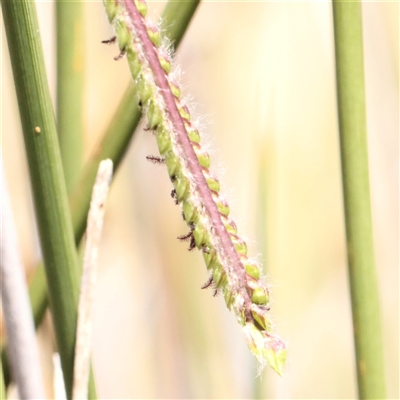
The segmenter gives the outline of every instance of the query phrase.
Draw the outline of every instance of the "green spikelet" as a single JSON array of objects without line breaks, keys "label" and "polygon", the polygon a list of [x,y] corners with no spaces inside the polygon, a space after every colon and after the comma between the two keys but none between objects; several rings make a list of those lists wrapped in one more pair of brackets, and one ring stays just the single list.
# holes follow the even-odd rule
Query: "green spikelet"
[{"label": "green spikelet", "polygon": [[176,202],[181,204],[183,217],[190,229],[190,233],[182,239],[191,239],[190,249],[196,247],[201,250],[207,268],[211,273],[213,288],[222,293],[228,309],[233,311],[244,333],[248,346],[263,367],[267,363],[281,375],[286,357],[286,347],[281,339],[271,333],[272,327],[268,316],[269,306],[269,290],[260,278],[261,274],[259,266],[247,257],[247,244],[238,234],[236,225],[229,216],[230,210],[228,203],[220,196],[220,181],[210,173],[211,162],[209,154],[202,147],[200,134],[193,123],[189,109],[183,101],[179,84],[171,77],[172,61],[163,44],[163,40],[157,26],[146,21],[147,6],[144,0],[103,0],[108,17],[116,32],[118,45],[121,51],[126,53],[133,80],[136,85],[140,103],[147,114],[148,128],[154,131],[160,154],[164,157],[168,174],[174,187],[173,194]]}]

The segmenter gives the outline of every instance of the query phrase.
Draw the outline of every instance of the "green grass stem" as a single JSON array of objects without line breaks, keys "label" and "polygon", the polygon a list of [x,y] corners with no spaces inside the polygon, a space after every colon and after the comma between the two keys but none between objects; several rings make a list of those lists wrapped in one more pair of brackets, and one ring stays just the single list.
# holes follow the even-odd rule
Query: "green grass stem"
[{"label": "green grass stem", "polygon": [[68,193],[72,190],[77,182],[81,171],[83,160],[84,141],[83,132],[84,97],[83,92],[84,84],[84,3],[80,0],[64,0],[56,2],[57,66],[57,127],[59,138],[61,155],[63,163],[65,179]]},{"label": "green grass stem", "polygon": [[99,164],[103,160],[108,158],[112,160],[115,167],[115,169],[119,166],[133,136],[136,128],[141,118],[141,113],[135,100],[136,90],[131,84],[126,91],[109,125],[101,139],[97,144],[90,157],[84,169],[76,186],[70,196],[70,205],[76,243],[79,243],[85,231],[87,215],[89,209],[92,190]]},{"label": "green grass stem", "polygon": [[374,259],[368,167],[365,99],[361,9],[361,1],[353,1],[333,0],[333,11],[337,88],[343,190],[349,275],[353,320],[359,399],[385,399],[385,392],[379,299]]},{"label": "green grass stem", "polygon": [[187,0],[182,2],[171,0],[167,4],[162,14],[161,21],[165,36],[169,38],[172,43],[175,50],[178,48],[201,0]]},{"label": "green grass stem", "polygon": [[[67,395],[71,399],[72,389],[75,339],[77,320],[77,308],[79,285],[78,262],[59,148],[55,120],[46,75],[35,5],[31,0],[7,0],[2,2],[3,17],[13,73],[26,151],[41,245],[45,266],[47,284],[58,348],[60,354]],[[90,397],[95,397],[92,389]]]}]

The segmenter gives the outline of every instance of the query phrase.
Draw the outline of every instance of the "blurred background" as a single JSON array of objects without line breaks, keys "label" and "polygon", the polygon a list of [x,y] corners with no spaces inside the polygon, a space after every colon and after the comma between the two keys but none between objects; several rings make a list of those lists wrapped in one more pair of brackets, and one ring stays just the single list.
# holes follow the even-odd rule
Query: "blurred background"
[{"label": "blurred background", "polygon": [[[233,315],[227,311],[222,297],[212,298],[212,291],[199,290],[208,277],[200,252],[190,252],[175,238],[188,230],[170,196],[171,185],[164,167],[148,163],[144,156],[158,154],[154,137],[140,127],[112,184],[102,239],[95,305],[93,355],[99,398],[243,398],[262,397],[288,399],[348,399],[357,397],[349,292],[347,278],[335,87],[331,4],[324,2],[207,2],[200,4],[175,60],[182,70],[182,86],[191,103],[193,115],[203,122],[202,136],[212,153],[213,171],[219,176],[240,233],[247,238],[251,254],[258,256],[272,290],[272,316],[276,330],[288,343],[288,362],[282,379],[269,369],[257,377],[257,367]],[[395,2],[365,2],[363,8],[365,67],[371,190],[377,274],[379,278],[388,398],[399,398],[399,216],[398,212],[399,56],[399,4]],[[85,46],[85,151],[87,157],[109,122],[130,79],[126,60],[114,61],[119,49],[99,43],[113,35],[100,1],[86,1],[85,6],[86,27],[82,40]],[[2,25],[2,149],[28,280],[41,257],[34,216],[21,130],[5,34]],[[54,2],[36,1],[50,86],[55,99]],[[49,397],[53,398],[51,360],[54,343],[49,314],[38,332]],[[150,1],[149,9],[155,20],[165,3]]]}]

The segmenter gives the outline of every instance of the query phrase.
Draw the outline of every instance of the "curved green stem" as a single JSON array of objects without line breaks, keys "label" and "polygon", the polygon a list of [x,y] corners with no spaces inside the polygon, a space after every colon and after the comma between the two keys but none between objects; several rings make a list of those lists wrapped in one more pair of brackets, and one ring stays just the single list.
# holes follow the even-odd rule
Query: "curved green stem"
[{"label": "curved green stem", "polygon": [[359,398],[364,399],[385,399],[385,390],[378,290],[374,259],[369,183],[365,103],[361,9],[360,1],[333,0],[333,9],[337,87],[342,174],[349,275],[353,321]]}]

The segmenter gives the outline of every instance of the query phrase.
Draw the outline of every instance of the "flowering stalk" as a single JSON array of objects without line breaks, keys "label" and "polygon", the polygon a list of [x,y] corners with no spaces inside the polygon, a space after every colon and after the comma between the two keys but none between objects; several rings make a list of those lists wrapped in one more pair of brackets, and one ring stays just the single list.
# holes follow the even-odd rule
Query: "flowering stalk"
[{"label": "flowering stalk", "polygon": [[222,292],[228,309],[232,309],[244,331],[247,343],[263,368],[266,362],[281,375],[286,356],[285,343],[278,337],[271,334],[271,323],[268,317],[269,289],[260,279],[260,267],[247,257],[247,246],[243,239],[238,236],[236,225],[229,217],[229,205],[219,194],[220,184],[210,171],[210,156],[202,149],[199,133],[191,119],[189,109],[182,99],[180,87],[171,73],[171,58],[157,26],[145,19],[147,8],[145,0],[103,0],[109,20],[115,29],[116,37],[121,53],[116,60],[126,53],[130,70],[137,87],[139,103],[147,113],[148,126],[155,134],[159,150],[164,159],[169,175],[174,187],[172,193],[177,203],[181,204],[184,218],[190,229],[189,234],[179,238],[190,240],[190,249],[197,248],[202,251],[207,268],[211,271],[210,280],[205,286],[213,285],[214,289]]}]

